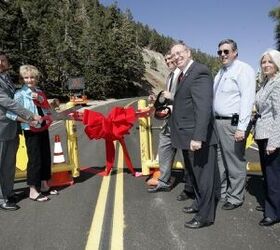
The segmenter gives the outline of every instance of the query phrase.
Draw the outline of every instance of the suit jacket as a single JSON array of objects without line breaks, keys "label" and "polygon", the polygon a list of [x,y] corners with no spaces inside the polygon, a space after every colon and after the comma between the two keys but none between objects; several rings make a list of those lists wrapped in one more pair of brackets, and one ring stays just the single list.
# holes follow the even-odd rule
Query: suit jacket
[{"label": "suit jacket", "polygon": [[201,141],[203,142],[202,146],[212,145],[217,144],[217,138],[213,123],[214,121],[212,109],[213,97],[213,80],[210,72],[206,66],[197,62],[193,62],[183,77],[180,83],[178,83],[173,103],[173,110],[171,118],[171,139],[174,147],[182,149],[189,149],[191,140]]},{"label": "suit jacket", "polygon": [[10,111],[15,113],[21,117],[27,120],[29,120],[33,115],[33,113],[29,111],[24,108],[14,100],[13,99],[15,91],[14,85],[13,84],[9,79],[5,79],[3,75],[4,74],[0,74],[0,141],[5,141],[13,139],[16,137],[17,129],[17,122],[10,119],[6,116],[7,111]]},{"label": "suit jacket", "polygon": [[268,146],[279,148],[280,146],[280,129],[279,127],[280,121],[280,75],[279,72],[276,76],[261,87],[256,96],[256,107],[257,111],[262,117],[258,118],[255,127],[255,139],[268,139]]}]

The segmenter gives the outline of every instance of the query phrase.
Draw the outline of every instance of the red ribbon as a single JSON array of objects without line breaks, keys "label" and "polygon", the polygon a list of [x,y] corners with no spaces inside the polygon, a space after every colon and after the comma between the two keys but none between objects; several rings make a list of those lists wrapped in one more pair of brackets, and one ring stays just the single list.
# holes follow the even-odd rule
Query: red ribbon
[{"label": "red ribbon", "polygon": [[[33,101],[36,106],[41,108],[49,110],[51,108],[48,101],[46,96],[43,91],[39,91],[35,93],[37,93],[39,97],[38,99],[34,99]],[[45,125],[39,128],[34,127],[30,126],[30,130],[34,132],[41,132],[47,130],[50,126],[52,122],[52,120],[49,115],[44,115],[42,118],[42,120],[45,120]]]},{"label": "red ribbon", "polygon": [[44,93],[45,92],[39,91],[37,92],[36,92],[38,96],[39,96],[37,100],[34,99],[33,101],[35,105],[44,109],[49,109],[51,108],[46,96]]},{"label": "red ribbon", "polygon": [[127,108],[119,107],[114,107],[106,118],[101,113],[86,109],[84,111],[83,118],[83,122],[86,126],[85,128],[85,132],[90,139],[95,139],[97,140],[102,138],[105,139],[106,151],[106,166],[105,175],[108,175],[112,169],[115,157],[115,149],[113,141],[118,140],[123,148],[124,158],[127,166],[134,176],[135,175],[135,171],[130,159],[129,155],[124,139],[124,135],[129,134],[129,131],[132,127],[137,117],[136,113],[132,107]]}]

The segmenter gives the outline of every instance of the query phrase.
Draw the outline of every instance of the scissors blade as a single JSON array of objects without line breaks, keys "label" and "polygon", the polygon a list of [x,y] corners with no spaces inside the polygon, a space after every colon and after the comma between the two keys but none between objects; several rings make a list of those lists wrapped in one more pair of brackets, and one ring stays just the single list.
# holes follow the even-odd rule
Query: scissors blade
[{"label": "scissors blade", "polygon": [[78,110],[82,108],[81,104],[76,106],[72,107],[64,110],[60,112],[54,111],[56,110],[51,110],[51,115],[50,115],[52,119],[52,120],[56,121],[54,120],[73,120],[73,119],[69,114],[73,113]]}]

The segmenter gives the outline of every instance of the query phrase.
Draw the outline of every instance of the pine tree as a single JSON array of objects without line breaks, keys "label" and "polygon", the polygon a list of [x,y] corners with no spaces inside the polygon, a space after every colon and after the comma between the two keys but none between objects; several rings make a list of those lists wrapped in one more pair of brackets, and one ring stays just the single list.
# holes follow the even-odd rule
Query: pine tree
[{"label": "pine tree", "polygon": [[280,50],[280,7],[277,7],[275,8],[269,12],[269,14],[276,22],[275,33],[275,37],[276,41],[277,49]]}]

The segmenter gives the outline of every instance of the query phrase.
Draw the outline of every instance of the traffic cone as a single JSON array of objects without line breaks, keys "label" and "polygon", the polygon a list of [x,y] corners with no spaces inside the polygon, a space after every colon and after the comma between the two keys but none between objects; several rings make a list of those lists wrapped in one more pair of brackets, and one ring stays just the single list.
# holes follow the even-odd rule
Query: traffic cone
[{"label": "traffic cone", "polygon": [[51,180],[48,181],[48,185],[51,187],[65,186],[69,185],[73,185],[74,183],[74,181],[71,175],[68,171],[65,171],[61,172],[57,172],[52,174]]},{"label": "traffic cone", "polygon": [[[51,187],[63,186],[67,185],[71,185],[75,182],[74,181],[69,171],[63,171],[61,172],[57,172],[52,174],[51,180],[48,181],[48,185]],[[55,135],[54,150],[53,164],[65,163],[65,158],[63,152],[59,135]]]},{"label": "traffic cone", "polygon": [[54,150],[53,163],[56,164],[61,163],[65,163],[65,160],[63,152],[61,143],[60,138],[60,136],[59,135],[55,135]]}]

